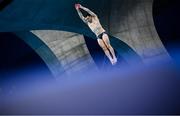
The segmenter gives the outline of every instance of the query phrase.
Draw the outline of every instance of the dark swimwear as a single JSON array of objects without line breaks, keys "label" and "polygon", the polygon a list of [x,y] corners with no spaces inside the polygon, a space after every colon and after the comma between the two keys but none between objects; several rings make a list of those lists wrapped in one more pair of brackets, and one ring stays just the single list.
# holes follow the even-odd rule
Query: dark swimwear
[{"label": "dark swimwear", "polygon": [[103,39],[103,35],[105,34],[109,35],[105,32],[103,32],[97,36],[99,39]]}]

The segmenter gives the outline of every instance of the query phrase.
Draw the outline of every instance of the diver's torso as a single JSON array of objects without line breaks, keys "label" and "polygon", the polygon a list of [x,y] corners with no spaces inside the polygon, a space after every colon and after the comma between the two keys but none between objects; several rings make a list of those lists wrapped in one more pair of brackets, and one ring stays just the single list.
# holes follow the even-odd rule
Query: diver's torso
[{"label": "diver's torso", "polygon": [[99,20],[98,17],[93,17],[92,19],[92,23],[88,23],[89,28],[94,32],[96,36],[100,35],[101,33],[105,32],[105,31],[101,25]]}]

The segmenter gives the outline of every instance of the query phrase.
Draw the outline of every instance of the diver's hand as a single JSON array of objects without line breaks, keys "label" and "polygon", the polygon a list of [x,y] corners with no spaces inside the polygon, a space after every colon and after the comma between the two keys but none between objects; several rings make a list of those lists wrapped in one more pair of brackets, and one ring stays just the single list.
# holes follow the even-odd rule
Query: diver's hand
[{"label": "diver's hand", "polygon": [[82,6],[79,4],[75,4],[76,11],[77,10],[79,10]]}]

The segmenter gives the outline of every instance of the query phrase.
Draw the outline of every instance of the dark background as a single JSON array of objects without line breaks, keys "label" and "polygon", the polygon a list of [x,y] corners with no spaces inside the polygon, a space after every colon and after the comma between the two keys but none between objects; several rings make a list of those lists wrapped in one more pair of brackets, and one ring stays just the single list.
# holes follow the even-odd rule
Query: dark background
[{"label": "dark background", "polygon": [[154,0],[153,12],[154,20],[155,25],[158,33],[162,41],[172,58],[178,63],[180,50],[180,16],[179,17],[180,11],[180,6],[179,0]]},{"label": "dark background", "polygon": [[[54,79],[51,73],[46,65],[42,59],[36,54],[34,50],[30,47],[22,40],[12,33],[0,33],[0,54],[1,52],[0,61],[0,89],[2,89],[4,93],[9,93],[13,87],[18,87],[22,88],[22,86],[24,87],[31,86],[31,83],[34,83],[42,79],[45,80],[52,80]],[[24,82],[22,83],[20,85],[20,82]],[[45,75],[47,76],[42,76]]]}]

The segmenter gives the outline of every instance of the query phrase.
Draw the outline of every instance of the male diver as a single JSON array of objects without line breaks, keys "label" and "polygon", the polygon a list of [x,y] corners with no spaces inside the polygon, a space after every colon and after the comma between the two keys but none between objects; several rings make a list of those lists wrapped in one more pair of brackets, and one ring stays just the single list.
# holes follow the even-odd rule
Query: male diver
[{"label": "male diver", "polygon": [[[97,39],[98,43],[103,50],[106,55],[110,61],[112,65],[115,65],[117,62],[117,58],[116,58],[114,50],[110,44],[109,37],[105,30],[100,23],[99,19],[98,19],[97,15],[87,8],[86,8],[79,4],[75,4],[75,7],[78,13],[78,14],[84,23],[86,23],[88,26],[97,37]],[[84,17],[81,11],[79,10],[81,9],[85,11],[89,14],[88,16]]]}]

